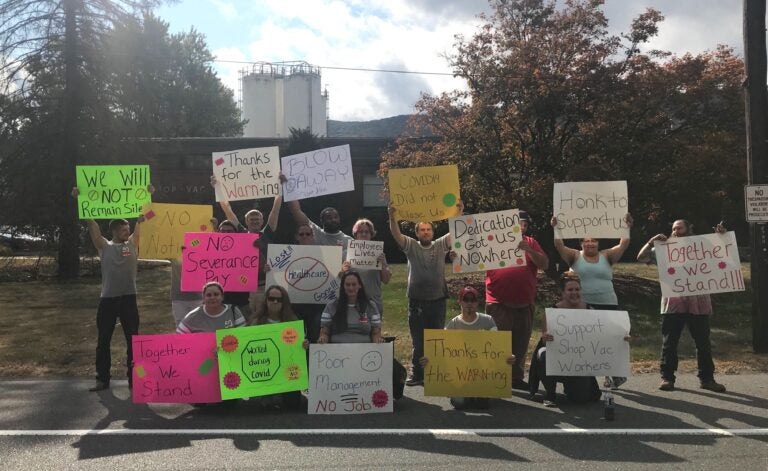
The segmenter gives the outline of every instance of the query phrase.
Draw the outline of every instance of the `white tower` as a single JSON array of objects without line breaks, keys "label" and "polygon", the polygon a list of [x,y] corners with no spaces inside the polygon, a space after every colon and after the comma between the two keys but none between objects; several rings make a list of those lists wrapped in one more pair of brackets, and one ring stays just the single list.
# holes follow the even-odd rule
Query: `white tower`
[{"label": "white tower", "polygon": [[260,62],[240,71],[241,101],[241,117],[248,120],[244,130],[244,137],[289,137],[291,128],[305,129],[309,128],[314,135],[327,136],[327,115],[328,93],[321,91],[321,76],[320,69],[302,61],[273,63]]}]

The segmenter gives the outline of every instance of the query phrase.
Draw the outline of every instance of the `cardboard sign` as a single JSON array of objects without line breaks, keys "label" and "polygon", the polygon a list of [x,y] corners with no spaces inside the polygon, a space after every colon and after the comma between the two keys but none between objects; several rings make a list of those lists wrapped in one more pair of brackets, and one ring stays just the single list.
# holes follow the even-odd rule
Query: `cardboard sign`
[{"label": "cardboard sign", "polygon": [[390,204],[397,209],[397,217],[402,220],[417,222],[426,221],[437,221],[456,216],[460,213],[455,205],[461,200],[457,165],[440,166],[397,169],[389,169],[388,174],[388,185],[390,197]]},{"label": "cardboard sign", "polygon": [[134,218],[139,216],[142,207],[151,201],[151,196],[148,190],[150,182],[150,171],[148,165],[110,165],[106,166],[76,166],[76,182],[78,190],[78,213],[80,219],[105,219]]},{"label": "cardboard sign", "polygon": [[629,211],[628,204],[628,194],[626,181],[613,181],[609,182],[578,182],[554,183],[553,200],[554,215],[557,219],[557,225],[554,230],[556,239],[581,238],[624,238],[629,237],[629,228],[625,220],[626,215]]},{"label": "cardboard sign", "polygon": [[304,327],[302,321],[279,323],[220,330],[216,331],[216,342],[218,354],[221,392],[222,399],[230,399],[260,396],[308,389],[306,353],[302,345],[304,338]]},{"label": "cardboard sign", "polygon": [[453,263],[453,271],[456,273],[481,271],[527,265],[525,253],[517,247],[523,236],[522,229],[519,223],[519,211],[515,209],[495,212],[461,216],[449,220],[449,229],[452,235],[453,249],[456,253]]},{"label": "cardboard sign", "polygon": [[378,241],[354,240],[349,240],[346,255],[352,269],[361,270],[381,270],[382,268],[378,258],[383,252],[384,248],[384,241]]},{"label": "cardboard sign", "polygon": [[715,234],[670,238],[664,242],[655,241],[655,249],[662,295],[666,297],[675,297],[738,291],[745,291],[745,285],[742,273],[735,234],[733,231],[722,234]]},{"label": "cardboard sign", "polygon": [[430,396],[489,397],[511,397],[512,374],[511,365],[507,364],[507,359],[511,354],[511,331],[448,330],[424,329],[424,356],[430,360],[424,370],[424,395]]},{"label": "cardboard sign", "polygon": [[254,148],[212,153],[212,162],[213,174],[216,178],[217,183],[215,187],[216,201],[228,201],[251,200],[275,197],[279,195],[280,188],[279,175],[280,171],[279,148],[275,147]]},{"label": "cardboard sign", "polygon": [[282,171],[288,181],[283,185],[283,198],[286,202],[318,196],[345,192],[354,190],[354,182],[349,144],[307,152],[282,158]]},{"label": "cardboard sign", "polygon": [[362,343],[358,344],[310,344],[310,357],[309,361],[310,371],[308,405],[308,414],[360,414],[393,412],[392,370],[393,362],[393,343],[376,344]]},{"label": "cardboard sign", "polygon": [[221,398],[219,384],[219,378],[216,354],[216,334],[211,333],[147,335],[133,335],[132,340],[133,364],[133,382],[132,397],[134,403],[201,403],[220,402]]},{"label": "cardboard sign", "polygon": [[336,299],[339,286],[338,275],[341,269],[342,248],[337,246],[293,245],[270,244],[268,248],[268,257],[267,264],[271,267],[267,273],[266,286],[276,284],[286,289],[292,303],[321,304],[326,304]]},{"label": "cardboard sign", "polygon": [[545,312],[548,332],[553,335],[555,341],[547,342],[546,357],[546,368],[548,376],[613,376],[626,377],[630,376],[629,360],[630,362],[629,343],[623,339],[630,333],[630,323],[628,313],[623,311],[580,309],[568,309],[546,308]]},{"label": "cardboard sign", "polygon": [[215,281],[221,284],[225,292],[237,292],[256,291],[258,284],[259,250],[255,243],[259,238],[259,233],[207,233],[193,232],[185,234],[182,261],[182,280],[181,287],[182,291],[201,291],[206,282]]},{"label": "cardboard sign", "polygon": [[181,259],[184,236],[186,232],[203,232],[216,230],[210,227],[212,215],[212,207],[208,205],[193,205],[150,203],[142,209],[145,216],[145,221],[142,225],[139,252],[139,257],[146,259]]}]

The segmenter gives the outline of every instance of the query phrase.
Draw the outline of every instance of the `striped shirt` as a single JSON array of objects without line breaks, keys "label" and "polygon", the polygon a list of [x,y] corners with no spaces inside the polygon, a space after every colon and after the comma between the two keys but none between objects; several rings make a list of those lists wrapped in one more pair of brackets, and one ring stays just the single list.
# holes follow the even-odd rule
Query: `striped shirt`
[{"label": "striped shirt", "polygon": [[225,304],[225,308],[219,315],[211,315],[206,312],[203,305],[189,312],[179,324],[176,331],[177,333],[184,334],[204,332],[213,332],[224,329],[244,326],[246,322],[244,317],[240,311],[236,306]]}]

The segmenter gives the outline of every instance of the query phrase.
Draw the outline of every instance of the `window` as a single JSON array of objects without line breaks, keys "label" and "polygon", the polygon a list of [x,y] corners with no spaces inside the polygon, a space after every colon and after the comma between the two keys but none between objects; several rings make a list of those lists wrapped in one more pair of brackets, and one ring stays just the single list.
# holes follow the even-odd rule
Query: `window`
[{"label": "window", "polygon": [[382,197],[382,191],[384,188],[384,181],[376,175],[364,175],[364,179],[363,183],[364,187],[363,191],[364,201],[364,207],[386,207],[389,201]]}]

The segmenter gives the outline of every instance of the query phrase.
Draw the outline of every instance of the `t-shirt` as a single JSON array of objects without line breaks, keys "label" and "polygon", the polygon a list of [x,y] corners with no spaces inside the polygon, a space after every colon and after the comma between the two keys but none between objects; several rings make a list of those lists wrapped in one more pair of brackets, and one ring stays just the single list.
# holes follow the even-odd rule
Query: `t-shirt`
[{"label": "t-shirt", "polygon": [[374,302],[380,314],[383,314],[381,271],[379,270],[356,270],[360,276],[366,293],[370,300]]},{"label": "t-shirt", "polygon": [[349,240],[354,240],[352,237],[340,231],[332,234],[324,231],[320,226],[316,225],[313,221],[309,220],[308,226],[312,229],[316,246],[317,245],[332,246],[337,246],[342,247],[342,260],[346,259],[347,248]]},{"label": "t-shirt", "polygon": [[[525,252],[526,266],[514,266],[502,269],[488,270],[485,277],[486,303],[495,303],[513,305],[533,304],[536,297],[538,269],[528,253]],[[539,253],[543,253],[541,246],[534,238],[524,235],[524,239],[532,249]]]},{"label": "t-shirt", "polygon": [[359,312],[356,305],[347,305],[347,329],[343,332],[337,332],[333,331],[333,318],[337,311],[338,303],[335,301],[326,305],[321,317],[321,327],[332,330],[331,343],[369,343],[372,329],[376,327],[381,328],[381,317],[374,303],[370,302],[364,315]]},{"label": "t-shirt", "polygon": [[123,243],[115,243],[108,240],[106,244],[99,252],[102,276],[101,297],[106,298],[116,297],[136,294],[136,277],[138,261],[138,250],[132,238]]},{"label": "t-shirt", "polygon": [[445,282],[445,257],[450,248],[450,234],[447,234],[430,243],[427,247],[422,246],[417,240],[404,235],[405,245],[402,250],[406,255],[408,262],[408,274],[407,297],[423,301],[431,301],[446,298],[447,290]]},{"label": "t-shirt", "polygon": [[477,330],[496,331],[498,330],[494,320],[490,315],[478,312],[477,317],[473,322],[468,323],[462,319],[461,314],[455,317],[446,323],[445,330]]},{"label": "t-shirt", "polygon": [[205,332],[214,332],[217,330],[244,326],[246,322],[238,307],[230,305],[225,305],[225,309],[219,314],[214,316],[207,313],[203,305],[189,312],[179,324],[176,331],[182,334]]}]

